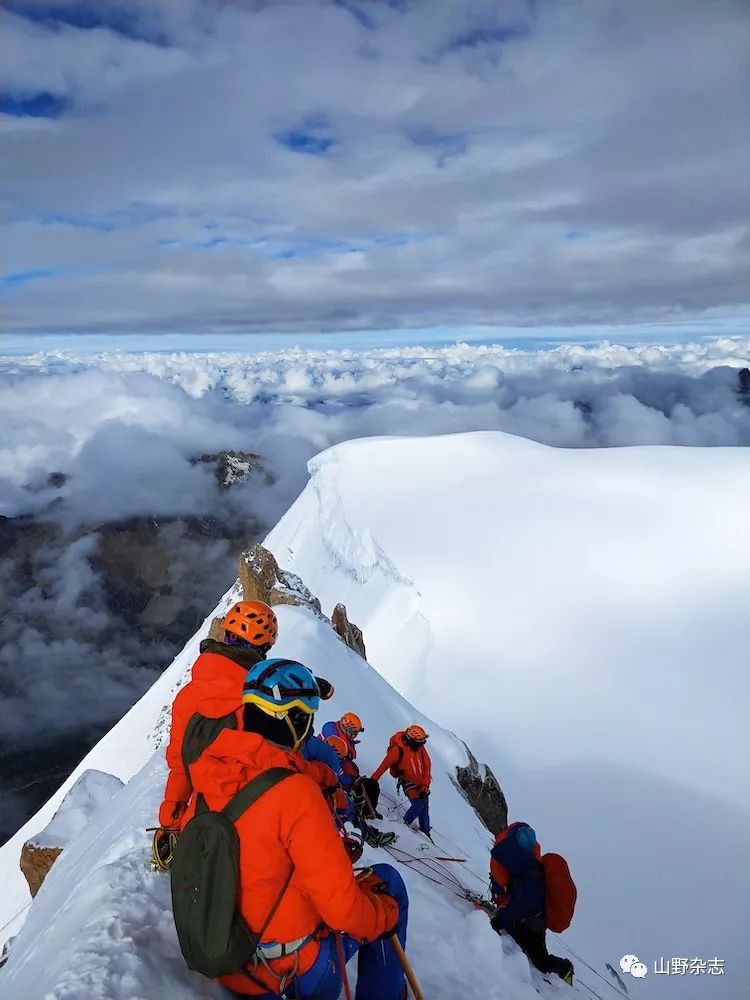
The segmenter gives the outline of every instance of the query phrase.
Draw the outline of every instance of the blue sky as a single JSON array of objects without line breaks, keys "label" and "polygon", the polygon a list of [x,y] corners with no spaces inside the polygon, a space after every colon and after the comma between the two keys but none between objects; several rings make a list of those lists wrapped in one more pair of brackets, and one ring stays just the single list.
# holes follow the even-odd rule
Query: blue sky
[{"label": "blue sky", "polygon": [[318,350],[346,349],[363,350],[417,346],[444,346],[460,343],[472,345],[489,344],[534,351],[568,343],[584,345],[656,343],[666,345],[690,342],[699,344],[711,341],[718,337],[750,337],[750,322],[742,317],[717,319],[688,320],[678,323],[653,323],[649,324],[515,327],[434,327],[430,328],[323,332],[299,334],[290,332],[217,334],[171,332],[62,334],[56,333],[4,334],[1,353],[7,357],[62,350],[74,355],[96,354],[114,351],[135,354],[145,352],[184,353],[282,351],[297,347]]},{"label": "blue sky", "polygon": [[3,294],[6,331],[19,335],[186,335],[213,338],[340,335],[341,341],[435,341],[477,329],[479,339],[581,336],[615,327],[646,338],[653,329],[736,326],[749,314],[746,147],[750,137],[748,41],[750,14],[742,0],[657,0],[651,5],[619,0],[507,0],[445,5],[377,2],[252,3],[212,0],[91,2],[6,0],[0,4],[0,126],[3,130]]}]

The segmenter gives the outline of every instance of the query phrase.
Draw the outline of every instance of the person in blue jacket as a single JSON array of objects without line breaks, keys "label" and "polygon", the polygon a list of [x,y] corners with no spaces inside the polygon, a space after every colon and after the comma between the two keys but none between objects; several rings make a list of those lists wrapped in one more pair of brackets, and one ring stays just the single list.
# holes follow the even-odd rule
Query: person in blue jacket
[{"label": "person in blue jacket", "polygon": [[546,946],[545,889],[544,871],[541,861],[541,850],[534,829],[524,822],[514,822],[500,832],[491,851],[490,874],[491,895],[497,910],[491,921],[492,928],[499,934],[509,934],[526,955],[530,962],[543,974],[556,973],[567,985],[572,985],[574,968],[570,961],[550,954]]},{"label": "person in blue jacket", "polygon": [[[323,737],[316,736],[311,730],[310,734],[300,747],[299,751],[306,760],[321,762],[329,767],[337,776],[341,780],[343,772],[342,762],[335,750],[327,743]],[[315,677],[319,689],[321,700],[328,700],[333,696],[334,688],[332,684],[323,678]]]}]

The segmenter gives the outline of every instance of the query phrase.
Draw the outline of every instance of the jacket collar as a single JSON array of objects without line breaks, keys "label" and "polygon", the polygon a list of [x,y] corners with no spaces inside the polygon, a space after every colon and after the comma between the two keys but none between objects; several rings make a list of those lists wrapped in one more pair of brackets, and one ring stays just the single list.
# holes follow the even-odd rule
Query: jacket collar
[{"label": "jacket collar", "polygon": [[248,671],[266,658],[254,649],[237,647],[208,637],[200,643],[200,653],[213,653],[225,657]]}]

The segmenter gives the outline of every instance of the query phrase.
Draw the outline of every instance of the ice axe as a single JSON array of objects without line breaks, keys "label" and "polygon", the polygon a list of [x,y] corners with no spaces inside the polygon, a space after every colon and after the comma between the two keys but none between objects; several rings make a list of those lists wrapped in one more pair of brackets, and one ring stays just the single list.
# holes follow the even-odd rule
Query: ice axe
[{"label": "ice axe", "polygon": [[425,1000],[424,994],[417,980],[413,969],[406,955],[399,939],[395,934],[390,939],[393,949],[403,970],[408,983],[414,996],[415,1000]]}]

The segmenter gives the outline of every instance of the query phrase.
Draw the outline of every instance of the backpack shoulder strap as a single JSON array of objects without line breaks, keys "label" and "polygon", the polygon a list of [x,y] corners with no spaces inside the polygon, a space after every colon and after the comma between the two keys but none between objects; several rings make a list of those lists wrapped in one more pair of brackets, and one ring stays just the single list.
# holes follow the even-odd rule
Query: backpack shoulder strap
[{"label": "backpack shoulder strap", "polygon": [[[283,899],[290,884],[294,871],[293,865],[286,877],[282,887],[260,931],[255,935],[258,945],[262,942],[264,936]],[[257,953],[257,945],[256,947],[256,955]]]},{"label": "backpack shoulder strap", "polygon": [[223,729],[237,729],[236,712],[231,712],[224,716],[218,718],[208,717],[196,712],[190,717],[184,731],[181,751],[184,770],[188,778],[191,778],[189,768],[214,741]]},{"label": "backpack shoulder strap", "polygon": [[[287,768],[277,767],[268,769],[255,777],[238,792],[221,811],[231,822],[236,823],[246,810],[264,794],[285,779],[299,772]],[[291,881],[294,870],[292,865],[280,891],[259,932],[253,935],[256,943],[256,949],[276,913],[285,895]]]},{"label": "backpack shoulder strap", "polygon": [[285,779],[298,773],[294,770],[281,767],[275,767],[267,770],[258,775],[245,785],[224,807],[220,812],[235,824],[248,808],[270,789]]}]

